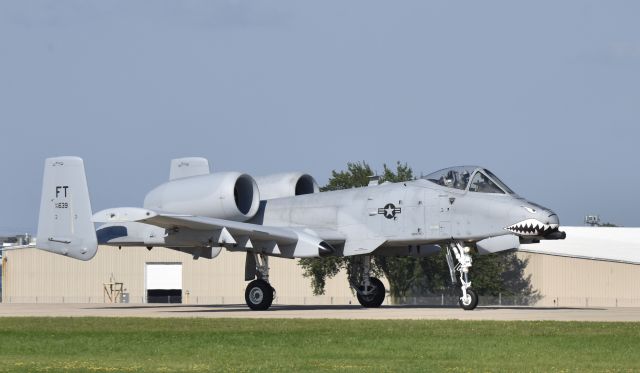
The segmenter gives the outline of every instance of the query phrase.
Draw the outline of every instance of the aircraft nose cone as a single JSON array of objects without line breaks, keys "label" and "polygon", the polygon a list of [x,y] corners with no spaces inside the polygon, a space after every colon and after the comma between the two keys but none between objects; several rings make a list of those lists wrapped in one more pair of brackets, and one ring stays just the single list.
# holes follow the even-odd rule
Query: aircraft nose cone
[{"label": "aircraft nose cone", "polygon": [[557,232],[559,227],[559,218],[553,211],[534,204],[522,206],[512,217],[513,221],[517,221],[504,228],[508,231],[520,236],[541,237],[546,237]]},{"label": "aircraft nose cone", "polygon": [[558,215],[551,211],[549,211],[549,213],[546,224],[553,226],[559,226],[559,220]]},{"label": "aircraft nose cone", "polygon": [[553,240],[561,240],[566,238],[566,233],[559,230],[559,219],[557,215],[551,211],[549,211],[549,214],[547,226],[552,229],[546,231],[546,234],[544,234],[544,239]]}]

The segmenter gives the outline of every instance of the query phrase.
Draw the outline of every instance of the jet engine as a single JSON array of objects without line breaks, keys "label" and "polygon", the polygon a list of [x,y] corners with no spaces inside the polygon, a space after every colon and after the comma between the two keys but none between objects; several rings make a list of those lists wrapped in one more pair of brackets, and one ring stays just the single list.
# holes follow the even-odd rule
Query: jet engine
[{"label": "jet engine", "polygon": [[255,178],[259,188],[261,199],[264,200],[316,193],[320,191],[317,183],[313,177],[307,174],[297,173],[282,173],[265,176]]},{"label": "jet engine", "polygon": [[144,208],[176,213],[240,221],[246,221],[252,218],[258,211],[260,198],[260,193],[256,181],[249,175],[236,172],[221,172],[172,180],[157,187],[147,194],[144,201]]}]

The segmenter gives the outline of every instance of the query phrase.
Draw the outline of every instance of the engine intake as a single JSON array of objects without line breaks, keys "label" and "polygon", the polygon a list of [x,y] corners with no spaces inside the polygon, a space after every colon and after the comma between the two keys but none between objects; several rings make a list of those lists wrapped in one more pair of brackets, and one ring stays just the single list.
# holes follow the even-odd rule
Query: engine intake
[{"label": "engine intake", "polygon": [[161,185],[149,192],[145,198],[144,207],[150,209],[185,214],[240,221],[250,220],[258,212],[260,197],[260,193],[256,182],[250,175],[234,172],[223,172],[172,180]]},{"label": "engine intake", "polygon": [[258,185],[260,192],[260,197],[264,200],[310,194],[319,192],[319,188],[317,183],[313,177],[307,174],[299,173],[283,173],[281,174],[276,174],[259,177],[255,179]]}]

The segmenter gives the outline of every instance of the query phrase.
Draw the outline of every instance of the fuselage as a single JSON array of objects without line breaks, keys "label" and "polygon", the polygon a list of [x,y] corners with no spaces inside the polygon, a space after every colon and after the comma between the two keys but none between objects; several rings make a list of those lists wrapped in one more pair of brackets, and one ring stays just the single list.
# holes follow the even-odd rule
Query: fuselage
[{"label": "fuselage", "polygon": [[[132,224],[101,227],[98,233],[99,242],[111,244],[180,247],[208,247],[232,238],[215,236],[223,234],[219,227],[228,227],[239,221],[246,226],[237,230],[241,232],[260,232],[259,226],[288,229],[288,236],[308,235],[308,241],[316,241],[335,246],[330,251],[337,255],[362,255],[384,248],[391,254],[415,255],[405,250],[420,247],[422,256],[428,246],[459,242],[478,243],[478,248],[488,252],[513,248],[522,240],[533,242],[539,239],[560,238],[558,216],[550,210],[523,199],[517,195],[488,170],[473,165],[442,170],[420,179],[397,183],[388,183],[344,190],[297,195],[288,197],[258,200],[259,189],[249,176],[237,173],[215,174],[189,177],[170,181],[152,190],[144,200],[149,217],[157,212],[198,219],[219,219],[215,221],[204,221],[203,225],[190,225],[179,222],[158,226],[140,223],[145,219],[132,219]],[[266,248],[274,245],[268,233],[252,239],[261,240]],[[315,253],[294,251],[282,256],[307,256]],[[480,241],[507,235],[488,246]],[[138,214],[139,209],[115,214]],[[203,227],[215,227],[210,230]]]},{"label": "fuselage", "polygon": [[402,183],[389,183],[352,189],[319,193],[264,201],[262,207],[252,222],[273,226],[287,226],[335,230],[348,236],[366,234],[369,239],[383,239],[385,245],[394,246],[402,244],[427,244],[453,240],[464,241],[475,241],[490,237],[517,233],[507,228],[528,221],[539,221],[540,225],[557,226],[558,222],[557,215],[551,211],[512,194],[481,193],[444,187],[421,179]]}]

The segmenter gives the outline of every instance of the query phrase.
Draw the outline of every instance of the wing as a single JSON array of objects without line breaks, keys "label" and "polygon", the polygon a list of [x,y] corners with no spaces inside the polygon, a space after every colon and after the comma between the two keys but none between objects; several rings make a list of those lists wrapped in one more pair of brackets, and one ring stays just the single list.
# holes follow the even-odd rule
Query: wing
[{"label": "wing", "polygon": [[259,251],[267,254],[288,257],[315,257],[333,254],[335,250],[332,244],[344,242],[342,235],[337,232],[304,228],[276,227],[205,217],[163,212],[148,209],[124,207],[103,210],[93,215],[93,221],[99,223],[109,223],[98,230],[99,243],[115,245],[138,244],[149,246],[182,247],[190,247],[223,246],[231,250],[248,251]]}]

